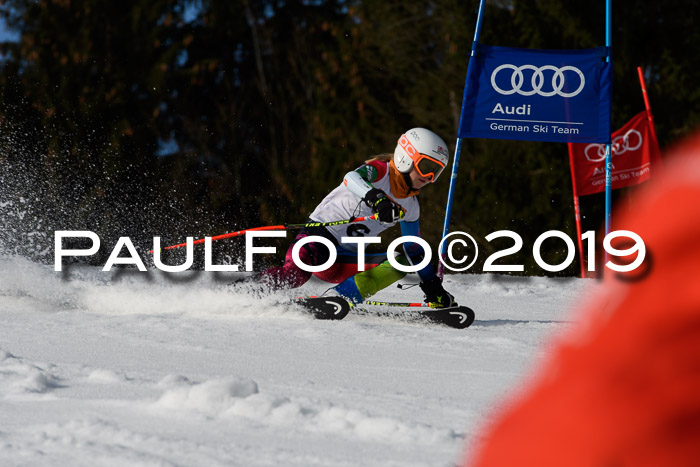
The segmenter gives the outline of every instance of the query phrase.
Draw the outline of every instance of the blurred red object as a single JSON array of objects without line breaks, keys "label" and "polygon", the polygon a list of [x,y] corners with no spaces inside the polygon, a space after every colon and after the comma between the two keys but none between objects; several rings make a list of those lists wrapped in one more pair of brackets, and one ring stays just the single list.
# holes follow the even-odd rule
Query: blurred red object
[{"label": "blurred red object", "polygon": [[663,176],[639,192],[635,204],[640,209],[613,225],[614,229],[630,230],[640,235],[646,244],[648,255],[643,275],[607,272],[599,295],[583,307],[581,322],[556,341],[551,357],[515,401],[510,404],[487,431],[484,439],[468,453],[465,466],[700,466],[700,135],[699,131],[695,137],[669,154]]}]

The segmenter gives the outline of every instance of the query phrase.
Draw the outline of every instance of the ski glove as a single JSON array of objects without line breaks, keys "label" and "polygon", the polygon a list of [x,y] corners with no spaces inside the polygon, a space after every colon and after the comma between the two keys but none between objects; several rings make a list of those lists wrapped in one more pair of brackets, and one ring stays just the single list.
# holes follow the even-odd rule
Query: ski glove
[{"label": "ski glove", "polygon": [[400,220],[403,216],[403,213],[399,206],[398,206],[388,198],[385,192],[376,188],[371,188],[366,194],[363,200],[371,209],[374,214],[378,214],[378,220],[384,224],[393,224]]},{"label": "ski glove", "polygon": [[421,283],[420,286],[425,294],[425,300],[431,308],[445,308],[455,306],[457,305],[453,295],[445,291],[439,277],[435,276],[434,278]]}]

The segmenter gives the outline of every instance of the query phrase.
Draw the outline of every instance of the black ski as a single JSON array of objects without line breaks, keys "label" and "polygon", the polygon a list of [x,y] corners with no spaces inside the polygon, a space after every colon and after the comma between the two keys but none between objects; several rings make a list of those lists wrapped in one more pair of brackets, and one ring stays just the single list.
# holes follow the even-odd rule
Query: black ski
[{"label": "black ski", "polygon": [[[458,306],[454,307],[434,309],[410,310],[414,318],[426,320],[431,322],[443,324],[456,329],[463,329],[472,325],[475,319],[475,313],[471,308],[464,306]],[[345,318],[351,309],[350,305],[343,297],[311,297],[307,298],[301,297],[294,300],[308,310],[316,319],[339,320]],[[369,301],[367,304],[376,305],[388,305],[392,306],[403,305],[398,303],[376,302]],[[361,315],[367,313],[360,307],[355,307],[356,312]]]},{"label": "black ski", "polygon": [[[448,308],[428,308],[428,304],[424,303],[396,302],[388,302],[367,300],[363,303],[370,305],[400,309],[400,313],[393,313],[403,319],[410,321],[421,321],[421,320],[443,324],[458,329],[463,329],[472,325],[475,319],[475,313],[470,307],[456,305]],[[386,314],[382,313],[383,317]]]},{"label": "black ski", "polygon": [[351,307],[347,301],[340,297],[313,297],[309,298],[299,298],[294,301],[301,305],[313,314],[314,317],[318,319],[335,320],[342,320],[349,312]]},{"label": "black ski", "polygon": [[462,329],[469,327],[475,321],[475,314],[473,310],[465,306],[456,306],[456,307],[433,309],[420,311],[421,314],[431,321],[438,323],[444,324],[453,328]]}]

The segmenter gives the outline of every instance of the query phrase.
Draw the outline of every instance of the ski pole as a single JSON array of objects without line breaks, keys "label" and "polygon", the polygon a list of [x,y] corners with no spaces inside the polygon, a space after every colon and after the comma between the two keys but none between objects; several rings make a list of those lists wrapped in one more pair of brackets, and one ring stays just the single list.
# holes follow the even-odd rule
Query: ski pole
[{"label": "ski pole", "polygon": [[[415,302],[390,302],[376,301],[366,300],[361,303],[364,305],[382,306],[397,307],[404,307],[402,308],[411,307],[420,307],[431,308],[429,303]],[[312,298],[323,298],[323,296],[308,296],[304,297],[297,297],[297,299]]]},{"label": "ski pole", "polygon": [[428,303],[416,302],[393,302],[371,301],[364,301],[363,304],[370,305],[380,306],[401,307],[420,307],[431,308]]},{"label": "ski pole", "polygon": [[[324,222],[313,222],[294,224],[284,224],[280,225],[256,227],[211,237],[212,241],[242,236],[251,231],[276,231],[295,230],[310,227],[327,227],[341,225],[370,220],[376,220],[378,217],[377,213],[372,215],[356,218],[352,218],[343,220]],[[162,248],[160,250],[167,250],[179,248],[187,246],[187,242]],[[200,239],[193,242],[193,245],[204,243],[206,239]],[[148,252],[153,254],[153,249]]]}]

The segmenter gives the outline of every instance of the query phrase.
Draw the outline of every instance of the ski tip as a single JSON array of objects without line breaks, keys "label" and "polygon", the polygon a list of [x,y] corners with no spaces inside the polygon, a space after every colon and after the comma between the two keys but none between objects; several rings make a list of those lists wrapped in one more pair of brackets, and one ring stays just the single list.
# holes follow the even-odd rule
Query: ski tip
[{"label": "ski tip", "polygon": [[308,297],[306,298],[298,298],[294,301],[301,305],[313,314],[316,319],[331,320],[341,320],[346,317],[350,310],[350,305],[346,300],[341,297]]},{"label": "ski tip", "polygon": [[460,322],[459,329],[463,329],[469,327],[474,323],[475,319],[475,312],[471,308],[464,306],[466,307],[459,307],[461,308],[458,314]]},{"label": "ski tip", "polygon": [[475,313],[471,308],[464,306],[456,306],[458,307],[427,310],[422,314],[434,322],[444,324],[450,327],[458,329],[465,329],[472,325],[475,320]]}]

